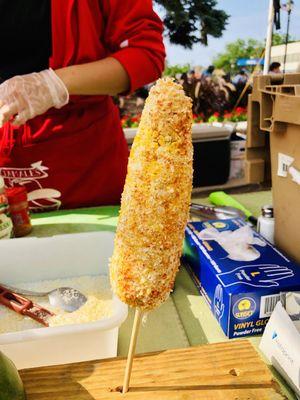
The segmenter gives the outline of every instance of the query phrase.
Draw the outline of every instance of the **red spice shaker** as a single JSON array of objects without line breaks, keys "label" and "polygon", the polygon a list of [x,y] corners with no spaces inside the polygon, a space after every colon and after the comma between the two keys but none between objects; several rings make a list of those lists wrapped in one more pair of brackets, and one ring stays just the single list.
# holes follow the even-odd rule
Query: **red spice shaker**
[{"label": "red spice shaker", "polygon": [[30,219],[28,203],[27,192],[25,187],[20,186],[18,187],[7,188],[6,192],[7,196],[9,205],[10,216],[12,220],[13,224],[14,232],[15,237],[19,237],[24,236],[30,233],[32,229],[32,227]]},{"label": "red spice shaker", "polygon": [[11,218],[9,216],[9,209],[7,197],[5,191],[5,186],[3,178],[2,178],[0,174],[0,239],[8,239],[12,237],[13,230],[13,226]]}]

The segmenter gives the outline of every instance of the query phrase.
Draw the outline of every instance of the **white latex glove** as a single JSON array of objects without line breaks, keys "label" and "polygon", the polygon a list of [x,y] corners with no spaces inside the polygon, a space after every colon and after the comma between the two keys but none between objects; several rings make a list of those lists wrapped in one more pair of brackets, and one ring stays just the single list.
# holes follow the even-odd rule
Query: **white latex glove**
[{"label": "white latex glove", "polygon": [[0,85],[0,128],[14,116],[12,124],[18,126],[24,124],[26,121],[44,113],[52,107],[61,108],[69,102],[69,94],[65,85],[52,69],[48,69],[40,72],[17,76],[9,79]]}]

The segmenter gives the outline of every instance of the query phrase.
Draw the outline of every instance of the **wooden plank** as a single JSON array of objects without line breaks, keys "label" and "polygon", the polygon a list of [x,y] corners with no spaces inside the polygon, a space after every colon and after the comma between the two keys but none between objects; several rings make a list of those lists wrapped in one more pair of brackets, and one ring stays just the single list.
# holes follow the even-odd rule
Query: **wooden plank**
[{"label": "wooden plank", "polygon": [[28,400],[119,400],[124,399],[163,400],[167,399],[174,400],[275,400],[284,399],[268,368],[249,342],[245,340],[229,342],[175,350],[170,350],[137,356],[134,360],[131,383],[129,393],[121,394],[119,390],[122,383],[126,359],[120,358],[99,361],[33,369],[21,371],[21,375],[24,382]]}]

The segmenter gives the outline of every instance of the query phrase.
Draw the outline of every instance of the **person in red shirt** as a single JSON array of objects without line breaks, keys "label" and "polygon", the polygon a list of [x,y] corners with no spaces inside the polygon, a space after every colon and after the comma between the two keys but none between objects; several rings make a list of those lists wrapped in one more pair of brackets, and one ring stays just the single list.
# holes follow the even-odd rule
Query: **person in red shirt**
[{"label": "person in red shirt", "polygon": [[115,204],[119,202],[126,174],[128,151],[121,125],[118,110],[111,99],[112,95],[131,92],[148,83],[155,81],[161,74],[164,67],[165,53],[162,37],[162,22],[153,10],[152,0],[26,0],[26,4],[21,0],[0,0],[0,49],[1,53],[0,68],[0,95],[0,174],[5,180],[7,186],[26,185],[32,209],[38,211],[62,208]]}]

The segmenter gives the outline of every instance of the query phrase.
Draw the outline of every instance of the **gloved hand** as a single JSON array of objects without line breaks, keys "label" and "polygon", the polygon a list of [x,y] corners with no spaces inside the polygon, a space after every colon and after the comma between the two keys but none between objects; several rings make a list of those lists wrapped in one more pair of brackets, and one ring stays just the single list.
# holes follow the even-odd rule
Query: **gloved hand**
[{"label": "gloved hand", "polygon": [[44,113],[49,109],[54,107],[59,109],[69,102],[69,94],[67,88],[63,82],[51,68],[37,73],[33,73],[25,75],[16,76],[6,81],[0,85],[0,128],[5,123],[11,120],[12,124],[18,126],[24,124],[26,121]]},{"label": "gloved hand", "polygon": [[284,266],[280,266],[275,264],[262,264],[260,265],[256,265],[242,266],[228,272],[224,273],[217,274],[218,279],[222,283],[224,287],[230,287],[230,286],[242,284],[254,287],[274,287],[279,286],[278,281],[290,278],[294,276],[294,274],[292,270]]}]

